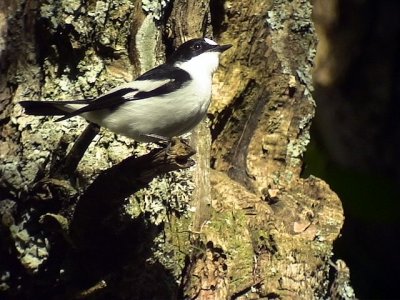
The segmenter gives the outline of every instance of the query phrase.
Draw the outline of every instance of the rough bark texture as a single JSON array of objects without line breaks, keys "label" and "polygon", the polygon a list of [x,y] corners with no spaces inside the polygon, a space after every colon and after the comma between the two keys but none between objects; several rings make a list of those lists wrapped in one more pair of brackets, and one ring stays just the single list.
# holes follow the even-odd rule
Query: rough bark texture
[{"label": "rough bark texture", "polygon": [[[330,282],[332,246],[343,224],[343,213],[340,201],[325,182],[313,177],[301,179],[302,157],[309,139],[309,129],[314,113],[310,72],[315,52],[316,39],[311,18],[311,4],[307,1],[199,1],[147,2],[116,0],[107,2],[53,1],[41,2],[20,0],[2,4],[0,12],[10,17],[0,19],[1,56],[0,101],[2,108],[1,151],[2,167],[1,194],[1,257],[1,287],[9,298],[25,299],[31,294],[54,299],[88,298],[95,299],[164,299],[171,298],[216,299],[258,298],[301,299],[352,297],[348,276],[335,276],[342,281]],[[148,184],[152,178],[169,170],[189,167],[188,158],[192,153],[188,149],[170,161],[159,161],[164,167],[152,164],[156,150],[138,158],[124,158],[149,152],[149,148],[105,131],[92,143],[75,173],[69,176],[51,173],[52,166],[65,163],[62,158],[84,125],[83,121],[75,119],[59,124],[46,119],[26,116],[16,102],[21,99],[91,97],[152,67],[164,58],[153,53],[169,52],[187,38],[213,34],[220,43],[231,43],[235,46],[223,55],[220,68],[214,79],[213,102],[207,124],[202,124],[192,136],[192,147],[196,149],[196,167],[157,178]],[[119,187],[106,185],[116,177],[115,169],[133,159],[131,178]],[[122,198],[136,191],[138,187],[143,187],[123,205]],[[339,270],[347,270],[342,262]]]}]

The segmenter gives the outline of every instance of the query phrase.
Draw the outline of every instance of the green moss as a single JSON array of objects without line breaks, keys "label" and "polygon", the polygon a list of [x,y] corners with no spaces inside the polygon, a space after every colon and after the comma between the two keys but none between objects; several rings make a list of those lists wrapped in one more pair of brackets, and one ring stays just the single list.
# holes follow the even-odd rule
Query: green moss
[{"label": "green moss", "polygon": [[255,252],[259,253],[260,252],[267,251],[271,253],[274,253],[278,251],[277,246],[277,244],[272,235],[264,229],[262,228],[258,228],[260,229],[253,229],[251,232],[251,239],[253,244],[253,248]]},{"label": "green moss", "polygon": [[177,282],[182,278],[182,271],[185,265],[185,261],[186,255],[190,254],[192,251],[190,243],[190,233],[187,228],[190,228],[190,217],[184,217],[178,218],[172,215],[167,223],[165,229],[155,240],[155,245],[153,249],[153,256],[151,260],[161,263],[174,277]]},{"label": "green moss", "polygon": [[247,225],[248,220],[243,211],[239,210],[234,211],[214,212],[212,218],[204,229],[206,236],[213,242],[215,246],[221,247],[227,256],[228,273],[230,278],[231,290],[237,290],[244,286],[249,285],[248,279],[252,277],[251,275],[253,270],[253,258],[254,252],[250,234]]}]

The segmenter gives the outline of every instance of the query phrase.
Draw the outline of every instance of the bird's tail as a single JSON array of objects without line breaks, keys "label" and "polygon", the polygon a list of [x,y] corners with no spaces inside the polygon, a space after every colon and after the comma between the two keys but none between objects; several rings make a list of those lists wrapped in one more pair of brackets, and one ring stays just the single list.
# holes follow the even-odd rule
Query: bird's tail
[{"label": "bird's tail", "polygon": [[25,109],[25,113],[30,115],[47,116],[54,116],[59,115],[64,116],[69,114],[73,109],[67,105],[81,104],[79,105],[87,105],[90,100],[82,100],[60,101],[34,101],[28,100],[26,101],[20,101],[19,104]]}]

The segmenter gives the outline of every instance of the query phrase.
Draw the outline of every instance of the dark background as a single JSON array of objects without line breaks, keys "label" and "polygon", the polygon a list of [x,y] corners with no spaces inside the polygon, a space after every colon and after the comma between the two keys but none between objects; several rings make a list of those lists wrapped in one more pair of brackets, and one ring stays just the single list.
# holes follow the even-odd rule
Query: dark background
[{"label": "dark background", "polygon": [[[400,1],[335,0],[337,7],[320,6],[315,12],[315,19],[320,39],[327,47],[323,47],[325,58],[318,60],[314,77],[315,90],[314,95],[317,105],[316,117],[312,130],[312,141],[306,154],[305,175],[312,174],[325,179],[342,200],[345,213],[345,223],[341,236],[335,244],[334,252],[336,258],[344,259],[351,271],[351,279],[357,297],[361,299],[400,299],[399,284],[400,254],[399,250],[400,230],[400,165],[399,161],[400,149]],[[321,4],[324,0],[316,0],[314,4]]]}]

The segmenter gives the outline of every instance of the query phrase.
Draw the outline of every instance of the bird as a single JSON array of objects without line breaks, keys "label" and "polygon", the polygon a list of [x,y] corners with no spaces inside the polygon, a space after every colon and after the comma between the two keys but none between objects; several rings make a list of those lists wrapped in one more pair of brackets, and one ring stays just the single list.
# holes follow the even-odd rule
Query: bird
[{"label": "bird", "polygon": [[152,142],[169,141],[190,131],[204,119],[211,101],[212,91],[212,77],[219,65],[220,54],[231,48],[231,44],[220,45],[209,38],[196,38],[187,41],[180,45],[164,63],[144,73],[134,80],[116,87],[96,98],[75,100],[49,101],[23,100],[19,102],[27,115],[62,116],[55,121],[62,121],[77,116],[83,117],[90,122],[106,128],[115,133],[126,136],[140,142]]}]

